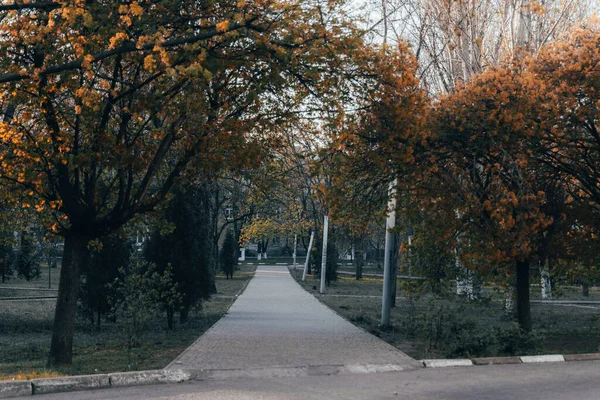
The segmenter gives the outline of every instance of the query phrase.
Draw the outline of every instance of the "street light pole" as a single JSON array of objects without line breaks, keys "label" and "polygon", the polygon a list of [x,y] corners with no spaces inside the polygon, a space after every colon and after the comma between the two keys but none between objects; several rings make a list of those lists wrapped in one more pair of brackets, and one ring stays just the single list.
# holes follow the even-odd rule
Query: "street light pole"
[{"label": "street light pole", "polygon": [[293,257],[293,268],[295,272],[296,270],[296,262],[297,238],[297,234],[295,234],[294,239]]},{"label": "street light pole", "polygon": [[311,252],[313,244],[314,236],[315,232],[311,230],[311,234],[309,242],[308,250],[306,256],[303,274],[302,278],[303,283],[306,279],[310,257]]},{"label": "street light pole", "polygon": [[392,286],[392,254],[394,250],[394,234],[391,230],[395,228],[395,222],[396,188],[397,180],[394,180],[389,189],[390,197],[388,201],[388,215],[386,221],[385,252],[384,257],[383,287],[381,324],[384,328],[390,325],[390,321]]},{"label": "street light pole", "polygon": [[322,255],[321,266],[321,275],[320,290],[320,294],[325,294],[326,269],[327,253],[327,249],[328,227],[328,216],[324,216],[323,239]]}]

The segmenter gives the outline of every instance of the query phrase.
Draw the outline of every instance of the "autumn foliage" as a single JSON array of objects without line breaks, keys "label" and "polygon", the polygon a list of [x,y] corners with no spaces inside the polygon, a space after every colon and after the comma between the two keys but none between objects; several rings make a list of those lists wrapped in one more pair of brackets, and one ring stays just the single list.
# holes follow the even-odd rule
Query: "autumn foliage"
[{"label": "autumn foliage", "polygon": [[5,195],[22,199],[23,206],[36,209],[51,230],[65,238],[65,249],[49,366],[70,364],[79,276],[89,242],[120,228],[137,215],[151,212],[164,201],[177,183],[201,171],[207,175],[222,170],[237,171],[256,167],[265,156],[264,149],[277,144],[276,132],[309,104],[340,111],[350,68],[345,65],[353,59],[339,55],[362,48],[360,37],[341,11],[341,2],[282,2],[274,0],[209,2],[186,0],[116,2],[112,1],[50,0],[37,2],[4,2],[0,7],[0,107],[3,115],[0,124],[0,173]]},{"label": "autumn foliage", "polygon": [[[382,96],[378,106],[365,109],[347,125],[349,131],[340,134],[331,151],[339,155],[338,178],[339,185],[332,193],[339,217],[361,221],[351,210],[384,211],[389,183],[397,177],[397,231],[413,238],[413,247],[444,250],[434,258],[446,258],[451,253],[465,266],[499,283],[516,286],[518,318],[522,328],[530,331],[529,290],[531,273],[540,269],[572,263],[586,254],[593,254],[596,222],[598,217],[600,144],[597,128],[599,97],[600,32],[591,29],[575,31],[561,40],[547,44],[536,55],[520,50],[500,66],[488,68],[448,94],[439,96],[428,105],[416,90],[397,90],[398,97]],[[583,240],[591,247],[582,252]],[[595,268],[588,257],[587,268]],[[410,247],[405,243],[400,249],[407,251]]]}]

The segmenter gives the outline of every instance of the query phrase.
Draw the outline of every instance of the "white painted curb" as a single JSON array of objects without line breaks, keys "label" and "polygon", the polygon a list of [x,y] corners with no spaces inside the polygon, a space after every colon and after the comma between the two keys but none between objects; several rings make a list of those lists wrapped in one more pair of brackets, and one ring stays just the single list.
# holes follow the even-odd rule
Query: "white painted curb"
[{"label": "white painted curb", "polygon": [[379,373],[386,372],[403,371],[408,369],[406,365],[390,364],[348,364],[339,369],[341,370],[339,371],[357,374]]},{"label": "white painted curb", "polygon": [[473,366],[473,362],[469,359],[428,359],[426,360],[421,360],[424,367],[429,368],[451,367],[460,366]]},{"label": "white painted curb", "polygon": [[521,356],[520,358],[523,363],[533,363],[554,362],[564,362],[565,360],[563,355],[540,355],[538,356]]}]

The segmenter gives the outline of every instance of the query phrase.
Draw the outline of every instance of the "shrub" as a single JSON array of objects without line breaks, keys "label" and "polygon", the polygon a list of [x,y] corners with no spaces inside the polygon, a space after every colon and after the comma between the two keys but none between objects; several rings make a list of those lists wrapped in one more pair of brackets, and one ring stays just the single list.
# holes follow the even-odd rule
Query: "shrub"
[{"label": "shrub", "polygon": [[[177,291],[177,284],[173,282],[173,275],[169,266],[161,275],[153,264],[143,265],[140,261],[132,263],[131,269],[128,273],[122,267],[119,271],[120,275],[109,287],[116,297],[114,301],[115,306],[114,310],[124,321],[125,332],[127,340],[127,346],[129,350],[140,346],[143,333],[147,330],[148,324],[157,313],[176,309],[181,301],[181,297]],[[172,316],[170,322],[172,323]]]},{"label": "shrub", "polygon": [[500,347],[500,353],[506,355],[514,355],[539,354],[542,350],[545,337],[542,333],[537,331],[527,332],[523,330],[517,324],[513,324],[507,328],[499,328],[496,333]]}]

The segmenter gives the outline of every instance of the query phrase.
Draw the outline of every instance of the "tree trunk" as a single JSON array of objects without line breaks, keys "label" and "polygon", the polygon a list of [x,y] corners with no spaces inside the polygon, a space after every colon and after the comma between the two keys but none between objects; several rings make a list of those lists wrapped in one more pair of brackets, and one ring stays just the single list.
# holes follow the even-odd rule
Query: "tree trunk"
[{"label": "tree trunk", "polygon": [[50,354],[48,360],[47,367],[52,368],[62,366],[68,366],[72,364],[72,353],[73,337],[75,329],[76,314],[80,280],[80,271],[86,259],[88,250],[87,247],[89,239],[75,234],[71,234],[65,237],[63,262],[60,276],[51,343]]},{"label": "tree trunk", "polygon": [[168,329],[171,330],[173,329],[174,315],[174,309],[171,307],[167,307],[166,310],[167,317],[167,321]]},{"label": "tree trunk", "polygon": [[530,263],[528,259],[523,261],[517,261],[516,267],[517,271],[516,277],[517,301],[517,313],[519,326],[525,331],[529,332],[532,330],[532,326],[530,306],[530,295],[529,291],[530,283],[529,284]]},{"label": "tree trunk", "polygon": [[180,324],[182,324],[187,323],[189,314],[189,309],[186,305],[186,307],[182,307],[180,311]]},{"label": "tree trunk", "polygon": [[363,267],[362,252],[360,251],[356,251],[354,259],[355,269],[355,274],[356,280],[358,280],[362,279]]}]

